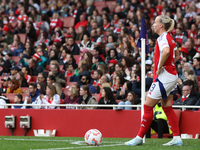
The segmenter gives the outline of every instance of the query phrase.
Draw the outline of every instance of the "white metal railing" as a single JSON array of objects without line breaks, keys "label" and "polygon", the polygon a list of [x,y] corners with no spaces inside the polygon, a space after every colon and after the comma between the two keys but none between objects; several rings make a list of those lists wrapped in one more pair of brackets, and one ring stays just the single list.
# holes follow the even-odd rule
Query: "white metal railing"
[{"label": "white metal railing", "polygon": [[[79,104],[39,104],[41,105],[35,104],[0,104],[0,106],[5,106],[3,107],[10,106],[42,106],[40,107],[45,106],[53,107],[51,106],[60,107],[74,107],[76,109],[81,109],[85,107],[111,107],[114,109],[112,110],[117,110],[119,106],[120,107],[132,107],[138,109],[136,110],[140,110],[141,109],[141,105],[95,105]],[[200,106],[192,106],[194,105],[186,106],[180,105],[171,106],[174,108],[181,108],[182,111],[186,110],[188,108],[199,108],[200,110]]]}]

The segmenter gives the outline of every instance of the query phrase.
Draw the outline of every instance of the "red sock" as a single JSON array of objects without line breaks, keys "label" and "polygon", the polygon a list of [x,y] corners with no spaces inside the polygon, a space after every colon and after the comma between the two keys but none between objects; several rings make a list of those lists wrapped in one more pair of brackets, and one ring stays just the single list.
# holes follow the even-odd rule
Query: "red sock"
[{"label": "red sock", "polygon": [[140,129],[138,135],[139,137],[143,138],[146,133],[148,130],[152,122],[153,118],[153,108],[146,105],[144,105],[144,114],[142,120]]},{"label": "red sock", "polygon": [[168,120],[169,126],[171,126],[171,129],[173,133],[173,136],[179,136],[180,134],[179,135],[180,131],[179,133],[179,127],[177,117],[172,107],[172,106],[168,107],[162,107],[166,115]]}]

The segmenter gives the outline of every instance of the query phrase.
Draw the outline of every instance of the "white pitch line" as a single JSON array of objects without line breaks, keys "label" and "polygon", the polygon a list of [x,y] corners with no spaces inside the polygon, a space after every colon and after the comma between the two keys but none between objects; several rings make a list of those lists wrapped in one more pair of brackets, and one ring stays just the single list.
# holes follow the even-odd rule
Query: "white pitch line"
[{"label": "white pitch line", "polygon": [[[41,139],[22,139],[8,138],[0,138],[0,140],[7,140],[20,141],[48,141],[46,142],[51,141],[60,142],[58,141],[63,142],[76,142],[76,140],[55,140]],[[118,142],[106,141],[102,141],[102,143],[124,143],[122,142]],[[85,141],[80,141],[83,142]]]},{"label": "white pitch line", "polygon": [[[71,147],[59,148],[55,148],[41,149],[29,149],[32,150],[58,150],[71,149],[79,149],[90,148],[94,148],[99,146],[83,146],[81,147]],[[114,144],[110,145],[102,145],[98,147],[109,147],[114,146],[125,145],[123,144]]]}]

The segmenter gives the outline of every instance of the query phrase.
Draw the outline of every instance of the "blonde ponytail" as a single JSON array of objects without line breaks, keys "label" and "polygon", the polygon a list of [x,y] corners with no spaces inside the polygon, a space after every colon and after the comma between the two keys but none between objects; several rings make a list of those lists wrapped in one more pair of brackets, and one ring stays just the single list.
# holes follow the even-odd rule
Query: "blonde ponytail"
[{"label": "blonde ponytail", "polygon": [[169,17],[170,16],[164,15],[160,15],[160,22],[164,24],[164,29],[165,27],[166,32],[171,32],[173,29],[175,24],[174,20]]},{"label": "blonde ponytail", "polygon": [[167,31],[167,32],[171,32],[174,28],[175,23],[173,19],[170,19],[170,24],[171,24],[168,30]]}]

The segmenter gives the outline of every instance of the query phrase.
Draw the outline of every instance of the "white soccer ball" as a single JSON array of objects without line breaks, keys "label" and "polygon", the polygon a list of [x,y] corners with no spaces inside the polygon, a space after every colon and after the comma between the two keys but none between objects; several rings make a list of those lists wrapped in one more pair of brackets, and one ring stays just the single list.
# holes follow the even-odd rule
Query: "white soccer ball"
[{"label": "white soccer ball", "polygon": [[94,145],[92,146],[100,145],[102,141],[102,135],[100,131],[96,129],[92,129],[88,130],[85,134],[84,138],[87,145]]}]

